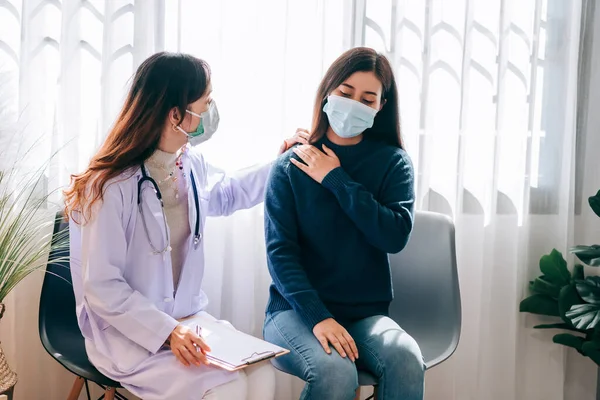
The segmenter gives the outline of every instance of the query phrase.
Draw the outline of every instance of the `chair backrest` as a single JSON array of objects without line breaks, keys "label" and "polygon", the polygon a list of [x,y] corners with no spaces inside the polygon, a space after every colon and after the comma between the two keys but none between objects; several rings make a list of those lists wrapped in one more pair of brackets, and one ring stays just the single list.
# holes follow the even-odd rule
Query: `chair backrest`
[{"label": "chair backrest", "polygon": [[52,241],[53,247],[49,256],[50,261],[47,265],[41,293],[39,312],[39,328],[40,338],[46,350],[52,354],[53,341],[66,331],[73,332],[79,332],[75,310],[75,300],[71,278],[68,246],[62,246],[58,249],[54,248],[59,239],[57,234],[64,230],[68,236],[68,224],[64,219],[63,214],[59,212],[56,216]]},{"label": "chair backrest", "polygon": [[461,324],[461,303],[456,258],[454,224],[446,215],[428,212],[416,212],[414,229],[409,243],[400,254],[390,255],[394,292],[394,299],[390,306],[390,316],[418,342],[421,348],[428,369],[449,358],[458,346]]}]

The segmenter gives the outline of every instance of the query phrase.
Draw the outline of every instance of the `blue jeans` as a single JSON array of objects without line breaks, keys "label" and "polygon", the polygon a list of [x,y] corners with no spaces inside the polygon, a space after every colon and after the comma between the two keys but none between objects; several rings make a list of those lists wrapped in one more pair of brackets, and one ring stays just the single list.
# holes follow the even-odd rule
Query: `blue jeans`
[{"label": "blue jeans", "polygon": [[378,380],[378,400],[422,400],[424,388],[424,365],[420,349],[414,339],[405,332],[390,317],[376,316],[357,321],[345,326],[357,345],[359,357],[355,364],[347,358],[343,358],[332,348],[330,356],[326,353],[312,332],[295,311],[289,310],[267,315],[263,333],[266,340],[290,350],[290,354],[275,359],[273,363],[277,368],[302,379],[306,384],[301,396],[300,400],[353,400],[358,386],[357,368],[371,373]]}]

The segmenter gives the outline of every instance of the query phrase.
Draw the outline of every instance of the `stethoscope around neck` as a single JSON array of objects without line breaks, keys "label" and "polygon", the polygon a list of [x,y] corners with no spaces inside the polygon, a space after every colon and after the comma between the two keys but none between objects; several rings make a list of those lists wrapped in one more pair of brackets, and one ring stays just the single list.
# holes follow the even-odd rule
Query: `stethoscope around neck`
[{"label": "stethoscope around neck", "polygon": [[[155,255],[163,254],[171,250],[169,230],[167,224],[166,215],[164,211],[164,204],[161,192],[155,180],[146,173],[144,162],[141,165],[142,178],[138,181],[137,194],[137,201],[138,207],[142,220],[144,229],[149,243]],[[145,182],[148,182],[152,185],[156,195],[161,205],[161,209],[165,230],[166,245],[162,250],[154,245],[152,242],[144,213],[142,203],[142,187]],[[190,177],[193,191],[196,215],[194,234],[194,248],[197,248],[201,239],[200,228],[200,209],[197,188],[193,173],[190,169]]]}]

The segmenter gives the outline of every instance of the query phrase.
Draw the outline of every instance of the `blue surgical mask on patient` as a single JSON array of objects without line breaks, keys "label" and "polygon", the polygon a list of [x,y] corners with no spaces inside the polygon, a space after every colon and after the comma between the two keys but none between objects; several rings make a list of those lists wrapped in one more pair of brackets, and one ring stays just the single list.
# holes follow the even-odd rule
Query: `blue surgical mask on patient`
[{"label": "blue surgical mask on patient", "polygon": [[334,95],[329,95],[323,110],[328,116],[329,123],[333,131],[339,136],[343,138],[349,138],[356,137],[367,129],[373,127],[374,119],[378,111],[366,105],[354,100]]}]

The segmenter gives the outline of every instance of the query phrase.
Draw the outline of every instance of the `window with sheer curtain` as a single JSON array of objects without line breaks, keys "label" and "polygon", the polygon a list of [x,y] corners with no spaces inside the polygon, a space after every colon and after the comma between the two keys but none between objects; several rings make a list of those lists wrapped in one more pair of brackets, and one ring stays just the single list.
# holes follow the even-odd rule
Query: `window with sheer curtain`
[{"label": "window with sheer curtain", "polygon": [[269,156],[269,144],[292,132],[296,126],[308,126],[314,90],[325,68],[344,48],[363,44],[386,53],[396,67],[401,94],[403,131],[418,171],[418,198],[422,206],[449,213],[520,213],[528,209],[536,213],[556,213],[565,126],[567,64],[570,38],[562,33],[571,22],[570,3],[561,0],[501,1],[409,1],[391,0],[369,1],[229,1],[99,0],[65,1],[5,1],[0,7],[3,28],[0,32],[0,68],[14,78],[3,87],[16,94],[14,104],[29,127],[53,145],[43,146],[46,158],[58,147],[76,140],[56,177],[58,184],[65,184],[65,172],[82,169],[109,129],[124,96],[128,80],[141,60],[157,50],[186,51],[206,59],[213,67],[217,99],[225,112],[223,134],[208,152],[234,138],[238,145],[225,151],[215,151],[221,164],[244,164]]},{"label": "window with sheer curtain", "polygon": [[[581,181],[587,164],[576,167],[576,115],[582,6],[589,2],[552,0],[55,0],[1,0],[0,5],[0,71],[4,77],[1,91],[10,95],[7,107],[25,145],[36,143],[33,161],[45,159],[58,150],[57,161],[48,172],[48,188],[66,185],[70,173],[82,170],[109,130],[122,103],[129,80],[138,65],[150,54],[162,50],[192,53],[211,64],[214,93],[222,117],[218,134],[200,149],[211,162],[229,170],[274,158],[281,140],[300,127],[309,127],[317,84],[333,59],[352,46],[370,46],[386,54],[394,65],[399,88],[403,135],[417,172],[417,208],[447,213],[456,220],[458,253],[464,307],[463,344],[448,367],[441,367],[428,382],[428,393],[433,398],[462,400],[470,399],[551,398],[535,396],[563,389],[563,367],[545,361],[552,344],[530,338],[526,324],[515,309],[538,253],[552,247],[567,248],[573,236],[573,191],[577,169]],[[208,265],[205,284],[213,312],[231,320],[242,329],[259,335],[269,279],[265,266],[261,208],[209,223],[206,239]],[[300,384],[281,376],[277,398],[292,398]],[[545,386],[533,397],[520,397],[543,379]],[[524,371],[529,364],[544,369],[539,375]],[[499,322],[509,331],[499,337],[495,328]]]},{"label": "window with sheer curtain", "polygon": [[402,120],[419,172],[419,197],[429,203],[421,205],[445,211],[472,213],[523,213],[527,208],[536,213],[557,213],[563,140],[567,131],[568,117],[564,112],[568,100],[566,83],[568,78],[569,37],[563,34],[572,17],[569,2],[554,0],[514,2],[510,1],[461,1],[443,2],[431,1],[356,2],[354,42],[385,51],[396,65],[402,97]]}]

